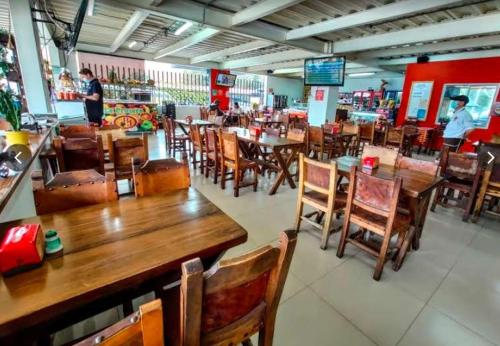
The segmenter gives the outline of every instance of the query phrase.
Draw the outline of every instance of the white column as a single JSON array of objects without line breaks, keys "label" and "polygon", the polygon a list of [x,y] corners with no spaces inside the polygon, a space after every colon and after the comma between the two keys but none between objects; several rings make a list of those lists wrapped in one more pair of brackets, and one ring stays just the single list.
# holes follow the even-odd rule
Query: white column
[{"label": "white column", "polygon": [[320,126],[327,121],[330,123],[335,121],[337,102],[338,97],[339,89],[338,87],[322,87],[319,86],[311,88],[311,94],[309,98],[308,115],[308,120],[311,125],[316,126]]},{"label": "white column", "polygon": [[19,62],[21,70],[21,74],[29,112],[34,113],[51,113],[52,109],[49,96],[48,88],[43,69],[43,60],[41,54],[37,26],[32,20],[30,0],[9,0],[10,11]]}]

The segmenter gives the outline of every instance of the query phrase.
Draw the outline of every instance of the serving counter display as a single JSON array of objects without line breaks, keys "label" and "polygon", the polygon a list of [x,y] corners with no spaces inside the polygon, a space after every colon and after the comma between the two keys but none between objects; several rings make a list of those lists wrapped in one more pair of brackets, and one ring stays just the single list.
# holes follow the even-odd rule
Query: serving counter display
[{"label": "serving counter display", "polygon": [[149,131],[158,129],[158,110],[157,104],[149,102],[145,102],[129,100],[118,100],[104,99],[104,110],[103,125],[116,125],[125,129],[129,129],[137,127],[140,130]]}]

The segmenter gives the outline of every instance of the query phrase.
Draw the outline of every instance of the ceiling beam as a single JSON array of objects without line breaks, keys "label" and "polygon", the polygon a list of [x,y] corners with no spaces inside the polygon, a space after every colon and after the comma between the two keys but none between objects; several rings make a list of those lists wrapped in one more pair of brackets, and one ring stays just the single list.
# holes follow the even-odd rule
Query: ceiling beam
[{"label": "ceiling beam", "polygon": [[248,23],[257,20],[266,16],[272,14],[281,10],[299,3],[304,0],[265,0],[235,13],[232,17],[232,25],[236,26]]},{"label": "ceiling beam", "polygon": [[252,57],[234,60],[230,60],[222,63],[220,68],[230,69],[261,65],[265,65],[268,64],[282,61],[288,57],[292,57],[300,59],[305,58],[312,57],[317,54],[302,50],[296,49],[283,52],[279,52]]},{"label": "ceiling beam", "polygon": [[129,19],[125,25],[121,30],[113,42],[110,48],[110,52],[114,52],[119,49],[134,32],[143,22],[148,16],[148,12],[140,10],[136,10]]},{"label": "ceiling beam", "polygon": [[256,39],[261,39],[270,41],[281,44],[322,54],[326,52],[325,42],[314,38],[308,38],[290,42],[286,40],[286,34],[288,30],[279,26],[259,21],[252,22],[238,26],[232,26],[232,21],[233,13],[225,11],[196,2],[188,0],[170,0],[158,6],[152,6],[142,0],[101,0],[102,3],[129,9],[140,9],[148,11],[153,15],[177,20],[190,21],[211,27],[232,32]]},{"label": "ceiling beam", "polygon": [[293,60],[295,61],[282,62],[274,63],[270,63],[263,65],[257,65],[248,67],[243,71],[248,72],[252,72],[263,71],[281,69],[287,68],[302,67],[303,69],[304,61],[305,60]]},{"label": "ceiling beam", "polygon": [[162,57],[173,54],[194,45],[204,41],[212,37],[220,32],[219,30],[211,28],[205,28],[194,34],[171,45],[158,51],[154,55],[154,59],[156,60]]},{"label": "ceiling beam", "polygon": [[355,57],[364,59],[369,58],[378,58],[411,55],[416,55],[429,53],[433,53],[441,51],[447,51],[463,49],[478,48],[490,46],[500,46],[500,35],[492,35],[490,36],[484,36],[479,39],[477,38],[472,38],[448,41],[407,47],[391,48],[363,52],[355,55]]},{"label": "ceiling beam", "polygon": [[334,43],[334,53],[339,54],[371,49],[387,47],[391,46],[438,40],[450,39],[451,38],[492,33],[500,31],[500,13],[495,13],[487,15],[457,20],[443,23],[426,25],[419,27],[392,32],[339,41]]},{"label": "ceiling beam", "polygon": [[289,31],[286,36],[286,40],[293,40],[345,29],[373,23],[392,20],[399,17],[413,15],[420,12],[432,10],[455,3],[461,2],[461,0],[405,0],[374,8],[347,15],[295,29]]},{"label": "ceiling beam", "polygon": [[[430,62],[446,61],[453,60],[470,59],[481,58],[496,57],[500,56],[500,49],[493,49],[489,50],[484,50],[467,52],[447,54],[435,55],[430,56]],[[378,61],[378,64],[383,67],[385,66],[406,65],[412,63],[416,63],[416,57],[411,57],[407,58],[393,59],[386,60],[382,60]]]},{"label": "ceiling beam", "polygon": [[253,41],[243,44],[218,51],[198,56],[191,59],[191,63],[194,64],[205,61],[216,61],[224,57],[232,55],[239,53],[242,53],[259,49],[267,47],[273,45],[272,42],[260,40]]}]

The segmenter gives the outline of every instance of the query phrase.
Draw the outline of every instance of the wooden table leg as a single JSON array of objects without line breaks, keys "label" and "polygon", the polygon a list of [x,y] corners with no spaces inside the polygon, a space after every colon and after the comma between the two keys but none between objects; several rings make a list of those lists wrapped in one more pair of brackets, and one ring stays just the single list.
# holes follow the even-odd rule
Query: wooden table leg
[{"label": "wooden table leg", "polygon": [[291,148],[292,152],[286,163],[280,151],[280,148],[273,148],[273,152],[278,163],[278,165],[281,169],[279,174],[272,187],[268,195],[274,195],[282,182],[286,178],[291,188],[293,189],[297,188],[289,170],[290,166],[297,154],[299,149],[294,147]]},{"label": "wooden table leg", "polygon": [[394,263],[393,264],[393,269],[394,271],[398,271],[401,267],[405,257],[409,249],[411,243],[416,234],[416,230],[415,226],[412,225],[409,231],[404,239],[403,243],[397,255],[397,257]]},{"label": "wooden table leg", "polygon": [[423,228],[425,223],[427,213],[431,197],[431,193],[428,193],[419,200],[419,207],[417,211],[415,222],[416,228],[416,234],[413,240],[412,245],[414,250],[419,250],[419,241],[421,237]]}]

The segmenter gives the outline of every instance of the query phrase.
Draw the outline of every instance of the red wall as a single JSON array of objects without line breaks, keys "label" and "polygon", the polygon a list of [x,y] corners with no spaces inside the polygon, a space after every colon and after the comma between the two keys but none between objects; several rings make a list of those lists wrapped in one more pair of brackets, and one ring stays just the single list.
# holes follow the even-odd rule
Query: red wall
[{"label": "red wall", "polygon": [[230,70],[226,70],[210,69],[210,100],[212,104],[217,99],[221,101],[219,107],[223,110],[228,110],[230,102],[229,95],[229,87],[219,86],[216,83],[218,73],[230,73]]},{"label": "red wall", "polygon": [[[412,82],[417,81],[434,81],[433,89],[426,120],[418,122],[420,126],[436,127],[435,122],[443,90],[443,85],[451,83],[500,83],[500,57],[490,58],[472,59],[438,62],[433,62],[422,64],[408,64],[403,91],[403,97],[397,121],[398,126],[404,123]],[[493,116],[490,120],[488,129],[476,129],[468,137],[469,141],[463,147],[463,151],[472,151],[471,143],[480,139],[486,141],[490,139],[493,133],[500,133],[500,116]]]}]

